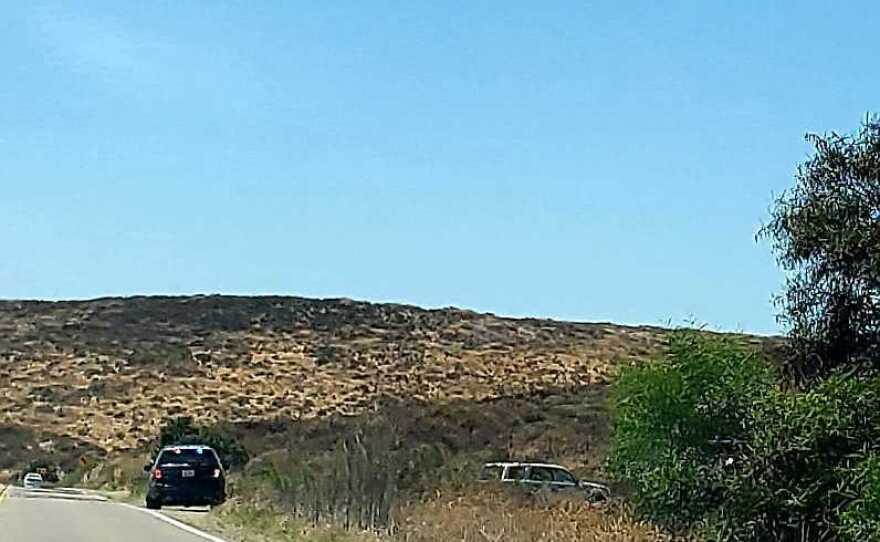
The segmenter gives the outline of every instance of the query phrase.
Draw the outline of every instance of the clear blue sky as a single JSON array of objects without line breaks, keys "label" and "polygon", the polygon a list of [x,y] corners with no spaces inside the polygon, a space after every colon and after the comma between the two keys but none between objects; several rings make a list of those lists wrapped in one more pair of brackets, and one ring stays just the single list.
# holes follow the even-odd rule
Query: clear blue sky
[{"label": "clear blue sky", "polygon": [[408,302],[430,307],[453,305],[501,314],[651,324],[692,318],[716,328],[777,332],[770,297],[782,280],[766,244],[753,241],[774,194],[790,185],[795,166],[809,151],[801,136],[808,131],[851,131],[879,103],[876,2],[572,2],[517,2],[493,2],[144,2],[4,3],[0,31],[0,298],[79,298],[146,293],[271,293]]}]

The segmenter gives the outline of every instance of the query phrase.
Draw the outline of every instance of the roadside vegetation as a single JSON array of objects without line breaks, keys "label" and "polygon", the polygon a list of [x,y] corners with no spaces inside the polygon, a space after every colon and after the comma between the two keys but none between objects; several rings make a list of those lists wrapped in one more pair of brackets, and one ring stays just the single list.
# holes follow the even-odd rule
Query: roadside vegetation
[{"label": "roadside vegetation", "polygon": [[[238,449],[247,449],[248,463],[232,465],[229,480],[229,501],[198,521],[231,540],[433,541],[460,540],[593,540],[648,541],[660,536],[657,530],[635,519],[621,506],[592,506],[581,499],[555,499],[549,495],[529,495],[488,488],[475,482],[483,462],[507,458],[552,460],[579,467],[578,475],[596,477],[608,443],[606,387],[599,387],[474,403],[465,401],[436,404],[390,402],[363,416],[203,427],[188,419],[172,419],[162,428],[154,446],[192,439],[193,435],[219,434],[213,445],[223,457]],[[142,468],[151,456],[147,451],[140,457],[125,456],[85,468],[85,485],[106,490],[124,490],[118,497],[142,503],[145,480]]]},{"label": "roadside vegetation", "polygon": [[805,390],[789,387],[768,362],[728,341],[684,331],[674,337],[667,357],[622,369],[614,389],[615,437],[609,460],[610,472],[634,489],[634,503],[641,514],[677,534],[697,531],[711,540],[869,540],[869,511],[876,511],[876,448],[880,438],[880,378],[834,375]]},{"label": "roadside vegetation", "polygon": [[522,542],[549,541],[643,542],[668,540],[668,536],[646,522],[635,520],[625,508],[604,508],[585,505],[582,500],[555,499],[547,494],[531,495],[517,491],[507,491],[497,488],[472,488],[458,492],[437,491],[433,496],[405,505],[396,511],[401,520],[394,529],[367,531],[354,528],[346,529],[335,523],[316,524],[285,512],[268,501],[258,501],[241,498],[232,501],[215,510],[219,523],[218,531],[231,540],[253,540],[269,542],[299,540],[314,542],[329,540],[344,542],[442,542],[457,541],[466,542],[501,541]]},{"label": "roadside vegetation", "polygon": [[439,497],[412,505],[403,511],[404,520],[395,536],[390,539],[396,542],[446,542],[450,541],[473,542],[493,541],[518,542],[644,542],[669,539],[648,523],[635,520],[626,508],[619,503],[608,507],[595,507],[584,504],[582,500],[559,498],[547,493],[530,494],[514,491],[484,490],[469,490],[462,493]]},{"label": "roadside vegetation", "polygon": [[798,169],[795,187],[779,198],[761,234],[770,239],[787,277],[786,289],[779,298],[780,320],[790,331],[789,352],[781,368],[729,340],[688,331],[674,333],[667,353],[650,361],[622,367],[613,386],[614,437],[608,464],[610,473],[633,489],[636,511],[674,534],[694,534],[716,541],[880,541],[880,349],[880,122],[869,119],[856,135],[809,136],[816,153]]}]

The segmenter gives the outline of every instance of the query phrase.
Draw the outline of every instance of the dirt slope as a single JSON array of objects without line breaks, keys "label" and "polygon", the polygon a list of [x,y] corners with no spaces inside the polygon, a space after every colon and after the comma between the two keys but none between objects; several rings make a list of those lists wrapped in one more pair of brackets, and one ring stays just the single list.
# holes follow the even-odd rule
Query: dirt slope
[{"label": "dirt slope", "polygon": [[363,413],[384,397],[420,401],[476,401],[556,390],[576,389],[605,382],[614,362],[654,351],[662,341],[663,329],[506,318],[455,309],[426,310],[410,306],[357,302],[344,299],[317,300],[288,297],[199,296],[111,298],[77,302],[0,301],[0,430],[0,452],[36,446],[47,452],[90,450],[117,452],[142,446],[154,435],[159,422],[168,415],[187,414],[200,420],[250,422],[275,419],[299,419]]}]

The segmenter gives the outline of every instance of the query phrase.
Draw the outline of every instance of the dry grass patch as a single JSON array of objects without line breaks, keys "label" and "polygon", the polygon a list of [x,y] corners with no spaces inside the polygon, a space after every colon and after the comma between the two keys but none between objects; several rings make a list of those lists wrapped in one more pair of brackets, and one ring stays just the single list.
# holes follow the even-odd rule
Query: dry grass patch
[{"label": "dry grass patch", "polygon": [[395,542],[589,542],[634,542],[663,541],[669,539],[648,525],[634,520],[619,506],[597,507],[578,500],[554,498],[546,495],[528,495],[512,492],[487,490],[471,494],[435,499],[403,510],[399,533],[394,537]]}]

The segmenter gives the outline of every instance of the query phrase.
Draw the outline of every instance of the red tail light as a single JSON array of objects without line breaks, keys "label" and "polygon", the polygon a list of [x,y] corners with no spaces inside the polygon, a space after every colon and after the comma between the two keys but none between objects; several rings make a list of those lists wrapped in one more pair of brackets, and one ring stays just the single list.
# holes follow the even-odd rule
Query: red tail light
[{"label": "red tail light", "polygon": [[213,478],[218,478],[220,477],[221,471],[219,468],[215,468],[213,472]]},{"label": "red tail light", "polygon": [[163,475],[161,469],[157,468],[153,470],[153,478],[157,480],[161,480]]}]

